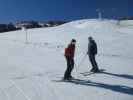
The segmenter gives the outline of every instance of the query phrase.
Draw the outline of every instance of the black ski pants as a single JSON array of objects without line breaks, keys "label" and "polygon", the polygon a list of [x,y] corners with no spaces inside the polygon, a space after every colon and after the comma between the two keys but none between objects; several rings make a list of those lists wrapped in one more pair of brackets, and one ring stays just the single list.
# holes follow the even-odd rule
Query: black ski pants
[{"label": "black ski pants", "polygon": [[89,59],[92,65],[92,69],[90,70],[97,71],[99,70],[98,67],[97,63],[95,59],[95,55],[91,54],[89,54]]},{"label": "black ski pants", "polygon": [[66,57],[67,64],[67,68],[64,75],[64,78],[67,79],[72,77],[71,74],[72,71],[74,67],[74,59],[69,57]]}]

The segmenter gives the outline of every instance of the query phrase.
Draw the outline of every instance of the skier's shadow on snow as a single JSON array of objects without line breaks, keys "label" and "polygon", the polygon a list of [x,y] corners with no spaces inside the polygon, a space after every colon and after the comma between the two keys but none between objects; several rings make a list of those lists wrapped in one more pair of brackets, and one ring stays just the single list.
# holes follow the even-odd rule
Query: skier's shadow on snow
[{"label": "skier's shadow on snow", "polygon": [[133,87],[126,86],[122,85],[114,85],[102,83],[95,82],[89,81],[78,79],[75,79],[71,80],[68,82],[80,85],[91,86],[95,87],[102,88],[110,90],[117,92],[126,94],[133,95]]},{"label": "skier's shadow on snow", "polygon": [[[122,78],[130,79],[133,80],[133,75],[123,74],[119,74],[107,72],[105,69],[101,69],[103,70],[98,73],[99,74],[104,74],[114,76]],[[87,75],[86,73],[86,76],[91,75],[89,74]]]},{"label": "skier's shadow on snow", "polygon": [[113,76],[124,78],[128,79],[132,79],[133,81],[133,75],[123,74],[118,74],[106,72],[105,71],[100,73]]}]

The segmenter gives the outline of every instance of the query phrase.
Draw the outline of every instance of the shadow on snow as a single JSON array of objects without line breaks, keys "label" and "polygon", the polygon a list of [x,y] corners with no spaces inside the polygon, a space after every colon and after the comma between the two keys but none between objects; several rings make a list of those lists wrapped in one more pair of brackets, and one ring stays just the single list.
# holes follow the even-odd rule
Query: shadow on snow
[{"label": "shadow on snow", "polygon": [[132,79],[133,81],[133,75],[121,74],[117,74],[106,72],[102,72],[100,73],[105,74],[118,77],[129,79]]},{"label": "shadow on snow", "polygon": [[68,82],[80,85],[91,86],[102,88],[110,90],[117,92],[126,94],[133,95],[133,88],[128,86],[120,85],[114,85],[102,83],[95,82],[89,81],[78,79],[75,79],[71,80],[66,82]]}]

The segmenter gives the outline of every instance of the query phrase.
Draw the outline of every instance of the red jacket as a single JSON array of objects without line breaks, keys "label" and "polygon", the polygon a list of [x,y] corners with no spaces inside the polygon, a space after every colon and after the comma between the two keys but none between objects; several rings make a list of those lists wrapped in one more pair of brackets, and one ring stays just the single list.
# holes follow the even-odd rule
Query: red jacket
[{"label": "red jacket", "polygon": [[75,49],[75,45],[69,44],[67,48],[65,48],[65,56],[67,57],[74,58]]}]

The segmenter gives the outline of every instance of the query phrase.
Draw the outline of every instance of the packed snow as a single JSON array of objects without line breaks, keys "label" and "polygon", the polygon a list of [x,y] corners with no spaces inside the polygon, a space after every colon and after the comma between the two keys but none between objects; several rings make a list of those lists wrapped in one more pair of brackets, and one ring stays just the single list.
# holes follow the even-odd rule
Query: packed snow
[{"label": "packed snow", "polygon": [[[133,100],[133,37],[133,27],[128,27],[126,21],[126,25],[121,24],[116,20],[105,20],[89,19],[80,20],[71,22],[60,26],[48,28],[43,28],[23,30],[11,32],[0,34],[0,57],[1,61],[0,66],[0,100]],[[75,67],[72,74],[76,81],[70,82],[59,82],[63,76],[66,69],[66,62],[64,56],[64,49],[68,44],[73,37],[77,40],[75,56]],[[98,54],[96,58],[100,69],[104,69],[105,71],[101,73],[93,74],[85,76],[82,75],[81,72],[87,72],[91,69],[91,65],[89,61],[88,56],[86,56],[88,40],[89,35],[93,37],[97,43],[98,47]],[[128,21],[129,24],[133,21]],[[26,38],[26,31],[27,33],[27,41]]]}]

